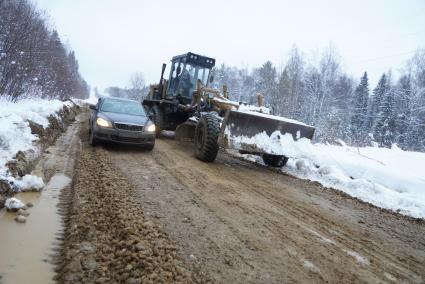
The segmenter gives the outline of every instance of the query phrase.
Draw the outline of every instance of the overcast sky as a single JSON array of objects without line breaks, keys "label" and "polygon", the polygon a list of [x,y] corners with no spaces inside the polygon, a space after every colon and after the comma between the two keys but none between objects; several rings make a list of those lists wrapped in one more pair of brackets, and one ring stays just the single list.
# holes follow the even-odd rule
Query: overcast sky
[{"label": "overcast sky", "polygon": [[159,81],[161,63],[168,63],[172,56],[190,51],[216,58],[217,62],[240,66],[257,67],[269,59],[278,67],[283,64],[291,47],[295,44],[308,55],[316,54],[331,42],[339,50],[343,63],[343,68],[357,79],[367,70],[373,85],[381,74],[391,68],[396,73],[417,48],[425,48],[425,0],[358,0],[352,1],[330,0],[300,0],[296,1],[270,0],[215,0],[211,1],[189,0],[168,1],[159,0],[33,0],[50,14],[51,21],[59,32],[63,40],[73,48],[79,61],[81,73],[92,87],[97,86],[101,89],[110,86],[128,86],[131,73],[142,72],[149,83]]}]

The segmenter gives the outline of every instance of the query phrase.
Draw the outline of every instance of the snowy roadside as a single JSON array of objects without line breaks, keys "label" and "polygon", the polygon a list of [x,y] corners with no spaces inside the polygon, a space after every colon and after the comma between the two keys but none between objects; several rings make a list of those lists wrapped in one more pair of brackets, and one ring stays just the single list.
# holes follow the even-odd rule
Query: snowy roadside
[{"label": "snowy roadside", "polygon": [[[59,112],[64,111],[64,106],[70,109],[73,105],[70,101],[64,102],[57,100],[29,99],[20,100],[18,103],[12,103],[0,97],[0,179],[3,183],[0,193],[5,194],[4,182],[8,182],[9,184],[13,184],[13,190],[21,191],[28,190],[40,190],[43,186],[43,180],[39,177],[32,176],[27,174],[21,178],[10,172],[10,168],[6,164],[10,161],[14,161],[19,164],[19,156],[32,153],[32,157],[24,157],[23,160],[34,159],[39,155],[40,147],[36,142],[41,138],[34,134],[30,126],[30,123],[45,130],[48,128],[50,123],[49,118],[53,117],[60,123],[64,119],[59,116]],[[51,136],[52,133],[45,134]]]},{"label": "snowy roadside", "polygon": [[[313,144],[310,140],[303,138],[295,142],[291,135],[275,132],[269,137],[265,132],[250,138],[244,137],[237,137],[237,143],[253,143],[276,154],[284,155],[290,158],[286,166],[282,168],[282,171],[300,178],[319,182],[324,186],[340,190],[354,197],[379,207],[392,210],[401,214],[417,218],[425,218],[425,177],[422,172],[425,167],[425,153],[404,151],[395,146],[391,149],[372,147],[356,148],[347,146],[341,141],[341,146],[317,143]],[[263,163],[260,157],[249,155],[240,155],[246,159],[257,162]]]}]

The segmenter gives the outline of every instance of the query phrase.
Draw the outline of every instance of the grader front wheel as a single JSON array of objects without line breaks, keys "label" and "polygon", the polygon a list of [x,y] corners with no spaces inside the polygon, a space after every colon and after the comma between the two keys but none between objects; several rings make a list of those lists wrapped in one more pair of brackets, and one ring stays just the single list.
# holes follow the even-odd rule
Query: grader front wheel
[{"label": "grader front wheel", "polygon": [[217,155],[219,148],[218,144],[218,140],[220,129],[220,125],[218,119],[212,114],[206,114],[200,118],[196,127],[195,132],[194,142],[195,150],[195,156],[199,159],[205,162],[213,162]]}]

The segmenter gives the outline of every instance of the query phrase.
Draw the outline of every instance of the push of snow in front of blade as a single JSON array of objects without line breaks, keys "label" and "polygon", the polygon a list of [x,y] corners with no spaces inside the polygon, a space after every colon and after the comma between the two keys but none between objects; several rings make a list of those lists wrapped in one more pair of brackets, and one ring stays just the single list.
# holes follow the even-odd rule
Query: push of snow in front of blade
[{"label": "push of snow in front of blade", "polygon": [[341,146],[325,144],[314,144],[309,140],[303,137],[295,142],[291,134],[283,134],[277,131],[268,136],[264,131],[252,137],[246,137],[242,136],[232,137],[234,143],[244,143],[257,146],[269,153],[286,156],[290,158],[286,166],[281,170],[301,178],[320,182],[323,186],[337,189],[359,199],[379,207],[388,209],[417,218],[425,218],[425,180],[423,176],[423,169],[425,165],[425,153],[403,151],[394,145],[392,149],[384,148],[368,147],[360,148],[350,147],[341,142]]}]

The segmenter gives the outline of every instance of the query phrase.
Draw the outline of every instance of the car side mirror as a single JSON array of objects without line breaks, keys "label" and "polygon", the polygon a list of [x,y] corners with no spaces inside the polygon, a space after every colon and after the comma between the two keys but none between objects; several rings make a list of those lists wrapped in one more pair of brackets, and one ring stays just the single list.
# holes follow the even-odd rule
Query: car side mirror
[{"label": "car side mirror", "polygon": [[92,104],[90,104],[89,107],[91,110],[97,110],[97,106]]}]

